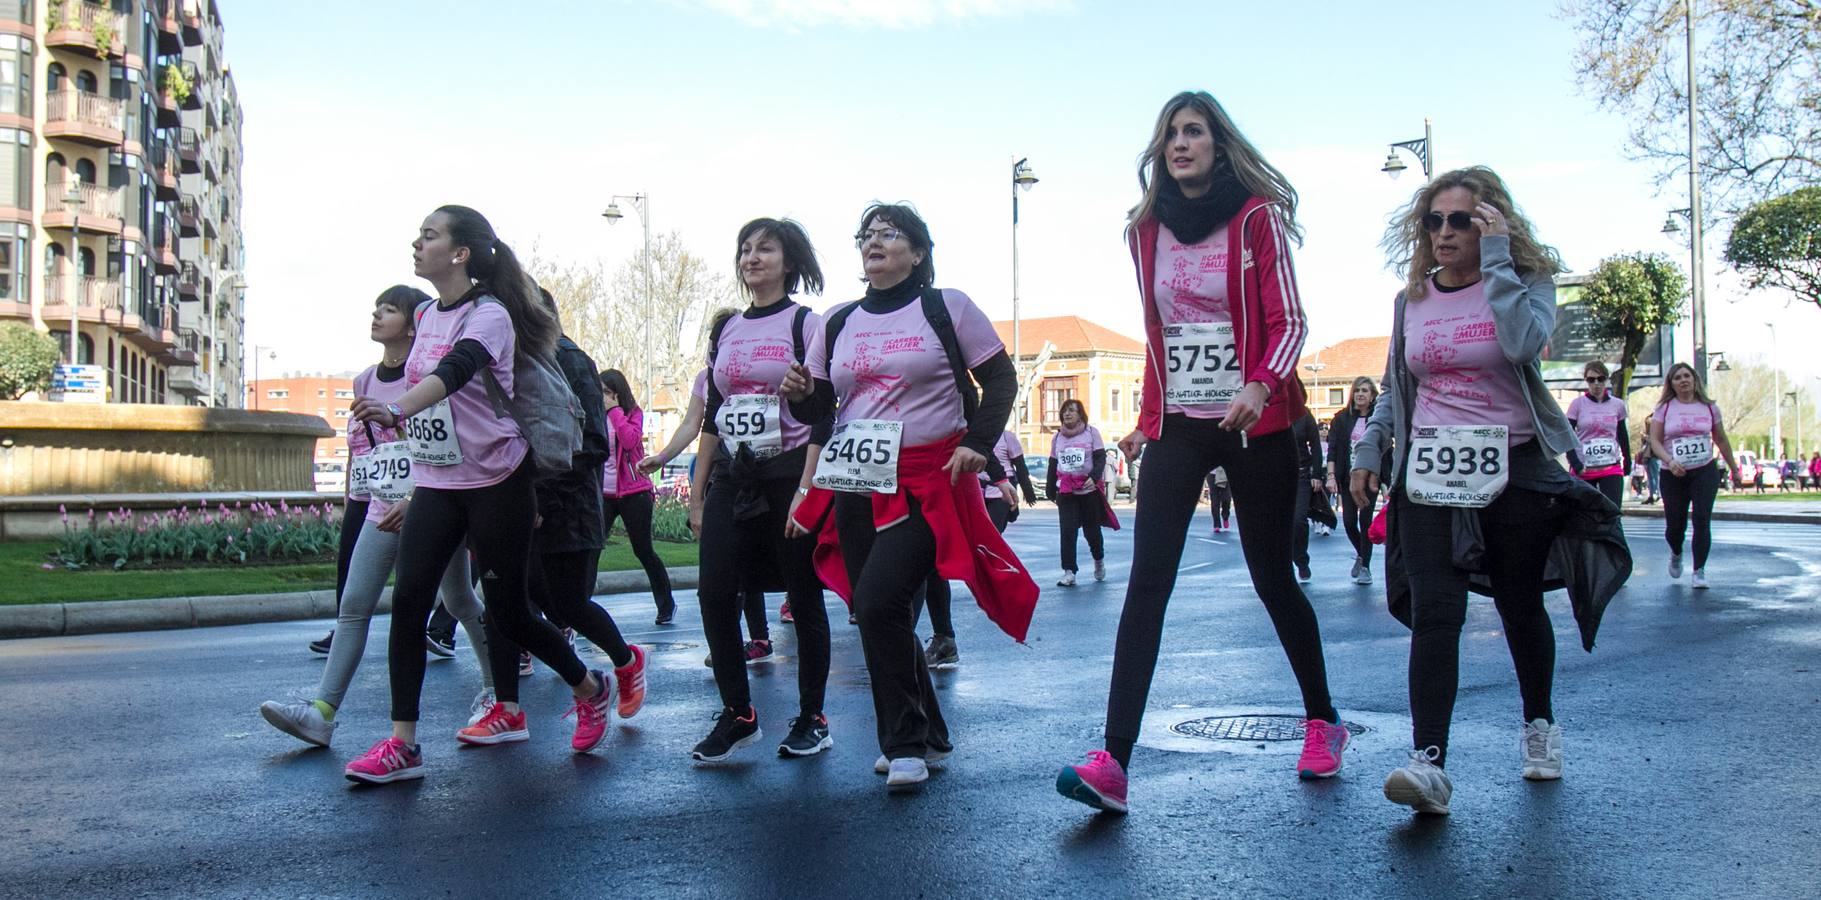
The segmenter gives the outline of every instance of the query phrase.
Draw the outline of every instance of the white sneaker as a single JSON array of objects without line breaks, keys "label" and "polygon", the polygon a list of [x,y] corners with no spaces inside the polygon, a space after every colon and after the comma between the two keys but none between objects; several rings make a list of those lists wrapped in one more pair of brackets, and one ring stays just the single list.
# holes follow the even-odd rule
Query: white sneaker
[{"label": "white sneaker", "polygon": [[1709,589],[1709,584],[1706,579],[1702,568],[1695,568],[1692,573],[1692,588],[1704,590]]},{"label": "white sneaker", "polygon": [[1672,579],[1679,579],[1682,574],[1682,558],[1681,554],[1672,554],[1668,563],[1669,574]]},{"label": "white sneaker", "polygon": [[1520,746],[1522,757],[1522,778],[1537,781],[1561,779],[1563,770],[1563,749],[1562,732],[1560,726],[1539,718],[1524,724]]},{"label": "white sneaker", "polygon": [[[942,762],[951,755],[952,751],[941,751],[928,749],[924,761],[927,766],[932,768],[939,767]],[[889,773],[891,760],[882,754],[876,760],[874,764],[874,770],[876,774],[884,775]]]},{"label": "white sneaker", "polygon": [[1446,773],[1433,762],[1441,756],[1437,748],[1431,747],[1421,750],[1411,750],[1409,764],[1390,773],[1383,786],[1384,795],[1392,802],[1409,806],[1419,813],[1446,815],[1450,812],[1448,804],[1452,793],[1452,783]]},{"label": "white sneaker", "polygon": [[917,757],[903,757],[890,760],[886,782],[888,787],[903,787],[922,783],[928,779],[929,771],[925,760]]},{"label": "white sneaker", "polygon": [[291,702],[267,701],[260,706],[260,714],[270,724],[277,729],[315,746],[329,747],[336,723],[326,720],[314,703],[308,700],[296,700]]},{"label": "white sneaker", "polygon": [[1065,570],[1062,577],[1057,581],[1057,586],[1076,586],[1076,572]]},{"label": "white sneaker", "polygon": [[476,696],[471,704],[471,715],[467,723],[468,726],[476,725],[491,709],[497,702],[494,691],[490,689],[482,689]]},{"label": "white sneaker", "polygon": [[1094,564],[1094,577],[1096,582],[1103,582],[1106,577],[1106,572],[1105,565],[1103,560],[1096,560]]},{"label": "white sneaker", "polygon": [[1363,564],[1357,556],[1350,570],[1350,576],[1357,584],[1363,565]]},{"label": "white sneaker", "polygon": [[1355,584],[1362,585],[1369,585],[1373,584],[1373,579],[1369,566],[1361,565],[1353,579]]}]

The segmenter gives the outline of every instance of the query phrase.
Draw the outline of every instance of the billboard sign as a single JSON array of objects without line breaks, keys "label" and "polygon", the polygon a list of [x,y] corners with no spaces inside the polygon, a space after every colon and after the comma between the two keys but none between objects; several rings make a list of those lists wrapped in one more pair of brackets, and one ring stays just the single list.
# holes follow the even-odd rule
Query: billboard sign
[{"label": "billboard sign", "polygon": [[51,402],[84,403],[106,403],[106,367],[98,365],[81,365],[59,364],[54,369],[49,398]]},{"label": "billboard sign", "polygon": [[[1581,290],[1587,276],[1562,276],[1557,278],[1557,310],[1553,333],[1541,356],[1542,374],[1549,387],[1558,390],[1584,389],[1583,368],[1588,361],[1599,359],[1615,372],[1619,369],[1620,346],[1615,342],[1599,340],[1590,335],[1590,324],[1581,301]],[[1664,328],[1646,340],[1633,371],[1630,385],[1632,389],[1661,386],[1664,372],[1673,360],[1673,328]]]}]

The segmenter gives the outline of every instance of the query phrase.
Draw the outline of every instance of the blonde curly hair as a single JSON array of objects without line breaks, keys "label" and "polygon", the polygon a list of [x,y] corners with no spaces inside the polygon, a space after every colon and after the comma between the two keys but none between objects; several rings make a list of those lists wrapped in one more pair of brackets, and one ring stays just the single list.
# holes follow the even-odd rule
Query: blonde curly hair
[{"label": "blonde curly hair", "polygon": [[1475,166],[1444,173],[1422,188],[1391,219],[1381,243],[1389,258],[1390,266],[1406,279],[1405,295],[1408,299],[1419,300],[1426,296],[1428,278],[1439,267],[1435,260],[1431,238],[1422,221],[1436,197],[1442,192],[1457,187],[1466,189],[1477,203],[1484,202],[1498,210],[1507,220],[1514,267],[1521,278],[1539,274],[1552,275],[1567,270],[1555,248],[1542,244],[1534,237],[1534,227],[1512,200],[1509,190],[1501,178],[1489,167]]}]

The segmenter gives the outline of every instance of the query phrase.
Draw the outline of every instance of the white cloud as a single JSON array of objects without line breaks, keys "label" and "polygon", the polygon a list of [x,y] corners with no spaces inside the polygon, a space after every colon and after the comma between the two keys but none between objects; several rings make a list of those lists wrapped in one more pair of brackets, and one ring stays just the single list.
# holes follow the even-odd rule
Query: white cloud
[{"label": "white cloud", "polygon": [[731,16],[756,27],[781,27],[789,29],[832,25],[859,28],[903,29],[925,27],[941,22],[1007,16],[1066,9],[1072,5],[1070,0],[890,0],[715,0],[674,0],[684,5],[700,7]]}]

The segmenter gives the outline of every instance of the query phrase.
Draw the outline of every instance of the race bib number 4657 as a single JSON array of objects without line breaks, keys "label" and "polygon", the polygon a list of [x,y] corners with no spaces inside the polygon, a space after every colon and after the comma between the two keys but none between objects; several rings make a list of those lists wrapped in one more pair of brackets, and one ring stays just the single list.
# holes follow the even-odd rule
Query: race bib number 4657
[{"label": "race bib number 4657", "polygon": [[898,492],[897,467],[901,446],[903,422],[865,419],[837,425],[819,460],[813,484],[824,489],[863,493],[870,492],[890,494]]},{"label": "race bib number 4657", "polygon": [[1406,491],[1413,502],[1428,505],[1476,508],[1487,506],[1503,492],[1508,480],[1508,427],[1502,426],[1434,426],[1413,428],[1405,476]]},{"label": "race bib number 4657", "polygon": [[1182,323],[1163,326],[1166,360],[1166,401],[1181,405],[1225,404],[1231,402],[1243,385],[1233,326],[1230,322],[1212,323]]}]

